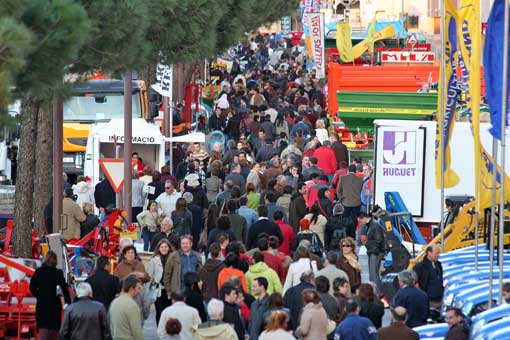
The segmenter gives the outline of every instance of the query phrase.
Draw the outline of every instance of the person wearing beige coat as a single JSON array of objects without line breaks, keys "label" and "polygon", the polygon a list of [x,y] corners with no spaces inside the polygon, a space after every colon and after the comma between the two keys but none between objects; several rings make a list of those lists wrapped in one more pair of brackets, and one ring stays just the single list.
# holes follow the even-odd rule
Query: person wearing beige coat
[{"label": "person wearing beige coat", "polygon": [[73,196],[73,189],[66,189],[65,193],[65,197],[62,204],[62,215],[64,216],[63,221],[61,232],[63,236],[66,241],[73,238],[80,239],[80,222],[85,221],[86,217],[81,207],[74,201]]},{"label": "person wearing beige coat", "polygon": [[202,268],[202,258],[201,254],[191,249],[192,243],[190,236],[183,236],[181,239],[181,245],[180,249],[170,254],[165,266],[163,278],[164,284],[167,294],[174,292],[180,292],[184,287],[182,280],[185,273],[191,271],[198,273]]},{"label": "person wearing beige coat", "polygon": [[299,327],[296,330],[295,334],[303,340],[327,340],[327,332],[329,321],[325,310],[322,305],[319,294],[314,289],[305,289],[302,294],[303,295],[304,307],[301,315]]}]

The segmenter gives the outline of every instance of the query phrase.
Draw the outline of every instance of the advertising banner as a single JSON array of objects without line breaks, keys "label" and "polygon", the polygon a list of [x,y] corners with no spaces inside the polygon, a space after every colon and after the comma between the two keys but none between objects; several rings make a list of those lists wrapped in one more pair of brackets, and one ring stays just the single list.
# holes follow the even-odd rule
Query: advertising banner
[{"label": "advertising banner", "polygon": [[161,64],[158,64],[156,70],[156,84],[153,84],[152,87],[156,92],[163,96],[167,97],[172,98],[172,94],[173,72],[173,66],[171,65],[169,66]]},{"label": "advertising banner", "polygon": [[399,192],[409,211],[414,216],[423,216],[423,201],[425,154],[425,129],[420,127],[384,126],[378,126],[376,132],[376,161],[375,168],[376,172],[375,191],[375,200],[376,204],[383,204],[384,200],[384,193],[390,191],[395,191]]},{"label": "advertising banner", "polygon": [[308,13],[304,15],[308,18],[307,19],[309,31],[310,42],[313,58],[314,63],[316,70],[316,75],[319,79],[325,77],[325,38],[324,13]]}]

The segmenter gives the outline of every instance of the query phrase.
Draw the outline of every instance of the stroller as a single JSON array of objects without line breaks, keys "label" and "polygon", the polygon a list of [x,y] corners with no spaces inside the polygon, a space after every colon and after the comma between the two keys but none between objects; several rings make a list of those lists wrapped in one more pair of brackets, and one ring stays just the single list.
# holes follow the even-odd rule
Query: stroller
[{"label": "stroller", "polygon": [[213,131],[210,135],[210,139],[209,148],[210,150],[214,150],[214,145],[219,142],[222,147],[222,151],[224,149],[225,141],[225,136],[221,131],[217,130],[215,131]]}]

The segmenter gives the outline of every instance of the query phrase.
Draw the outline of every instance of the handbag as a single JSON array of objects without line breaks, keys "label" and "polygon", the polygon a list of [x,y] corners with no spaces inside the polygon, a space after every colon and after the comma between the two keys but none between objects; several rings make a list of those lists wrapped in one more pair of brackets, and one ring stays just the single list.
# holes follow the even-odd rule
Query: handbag
[{"label": "handbag", "polygon": [[336,330],[336,326],[337,326],[335,321],[328,319],[327,331],[327,335],[328,335],[335,331]]}]

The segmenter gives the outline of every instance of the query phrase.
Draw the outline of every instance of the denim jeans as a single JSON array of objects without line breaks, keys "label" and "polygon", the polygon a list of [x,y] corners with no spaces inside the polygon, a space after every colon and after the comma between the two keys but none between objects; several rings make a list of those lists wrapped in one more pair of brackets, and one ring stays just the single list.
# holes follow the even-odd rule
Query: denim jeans
[{"label": "denim jeans", "polygon": [[376,294],[380,296],[382,289],[381,291],[380,269],[381,263],[384,256],[384,254],[368,254],[369,277],[370,281],[375,283],[377,289]]},{"label": "denim jeans", "polygon": [[157,233],[155,232],[150,232],[148,228],[144,227],[142,230],[142,238],[144,242],[143,250],[145,251],[149,251],[150,245],[154,236]]}]

